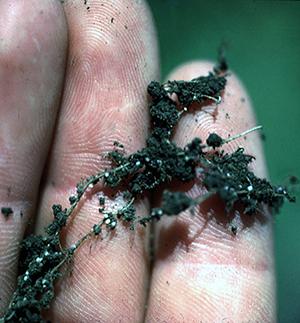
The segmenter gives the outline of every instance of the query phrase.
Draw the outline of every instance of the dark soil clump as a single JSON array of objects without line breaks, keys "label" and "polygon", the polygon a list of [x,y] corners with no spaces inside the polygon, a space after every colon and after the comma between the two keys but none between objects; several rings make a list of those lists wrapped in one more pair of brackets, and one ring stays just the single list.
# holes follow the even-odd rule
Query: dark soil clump
[{"label": "dark soil clump", "polygon": [[[201,76],[190,81],[169,81],[163,84],[153,81],[148,85],[148,93],[151,99],[149,107],[152,129],[144,148],[130,155],[125,155],[122,144],[115,142],[113,150],[108,155],[112,163],[112,167],[89,177],[77,184],[76,194],[69,197],[70,207],[64,208],[60,205],[52,205],[53,221],[45,230],[45,235],[31,235],[23,241],[20,262],[20,272],[16,290],[6,313],[0,322],[45,322],[41,314],[43,310],[49,308],[54,295],[54,283],[62,274],[62,266],[68,262],[79,247],[88,239],[101,234],[104,229],[110,231],[115,229],[120,221],[129,223],[132,230],[138,225],[146,226],[150,222],[159,220],[164,216],[174,216],[199,204],[207,197],[217,194],[225,203],[227,212],[230,212],[238,204],[242,206],[244,212],[252,216],[265,204],[275,211],[279,210],[285,200],[295,201],[283,186],[274,186],[265,179],[259,179],[247,168],[255,157],[247,155],[241,147],[231,154],[226,154],[219,150],[214,150],[229,142],[216,134],[211,134],[204,144],[201,138],[195,138],[184,147],[177,146],[172,140],[173,132],[182,115],[188,113],[193,103],[216,103],[220,102],[226,83],[227,62],[223,59],[215,70],[206,76]],[[122,191],[125,204],[117,210],[107,209],[105,197],[99,197],[99,219],[84,236],[71,246],[62,248],[60,239],[61,229],[67,225],[70,216],[87,190],[97,184],[101,180],[107,187]],[[163,184],[167,184],[174,180],[181,182],[189,182],[197,179],[199,172],[208,195],[191,198],[183,192],[164,191],[161,206],[151,210],[149,215],[137,216],[134,202],[157,189]],[[2,208],[1,212],[5,217],[12,213],[11,208]],[[233,226],[232,232],[237,235],[237,230]],[[173,99],[174,93],[178,99]]]},{"label": "dark soil clump", "polygon": [[11,207],[2,207],[1,210],[1,212],[5,218],[7,218],[14,213],[13,212],[13,211]]}]

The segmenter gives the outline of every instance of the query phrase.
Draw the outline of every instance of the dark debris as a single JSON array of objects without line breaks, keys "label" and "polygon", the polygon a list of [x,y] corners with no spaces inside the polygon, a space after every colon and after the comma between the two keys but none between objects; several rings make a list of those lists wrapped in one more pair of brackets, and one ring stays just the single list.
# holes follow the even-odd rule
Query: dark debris
[{"label": "dark debris", "polygon": [[5,218],[6,218],[10,217],[13,213],[13,211],[11,207],[2,207],[1,210],[1,212]]},{"label": "dark debris", "polygon": [[[122,144],[115,142],[113,151],[108,154],[113,167],[104,171],[103,180],[107,187],[123,189],[125,199],[127,204],[116,213],[106,211],[104,197],[99,198],[99,212],[104,214],[103,221],[93,226],[91,232],[96,236],[100,235],[104,226],[108,230],[114,230],[120,220],[130,223],[132,229],[136,223],[146,226],[149,222],[160,220],[163,215],[171,216],[176,215],[194,206],[198,202],[182,192],[164,191],[161,207],[153,208],[149,215],[138,219],[132,200],[142,198],[145,193],[156,191],[163,184],[169,183],[173,180],[184,182],[195,180],[197,175],[197,168],[202,167],[203,183],[208,191],[217,193],[225,203],[228,213],[238,202],[242,205],[245,213],[254,214],[263,202],[277,212],[285,200],[294,201],[285,187],[272,185],[265,179],[259,179],[247,168],[254,157],[245,154],[241,148],[231,154],[220,152],[205,151],[205,147],[199,138],[195,138],[183,148],[179,147],[172,140],[172,134],[181,117],[183,110],[188,112],[190,107],[195,102],[204,103],[209,99],[221,96],[226,84],[226,78],[218,73],[227,70],[227,63],[221,61],[218,68],[207,76],[201,76],[190,81],[170,81],[164,84],[154,81],[149,84],[148,91],[151,101],[149,109],[152,129],[144,148],[128,156],[125,155]],[[58,204],[52,206],[53,214],[53,221],[46,229],[46,236],[36,235],[30,236],[23,241],[20,262],[20,270],[21,274],[18,278],[18,284],[10,305],[5,315],[0,322],[45,322],[42,317],[42,310],[49,308],[51,302],[54,296],[54,283],[61,274],[61,264],[71,257],[75,249],[62,249],[60,243],[60,234],[62,229],[67,223],[69,211]],[[76,194],[69,198],[71,207],[75,207],[88,186],[97,184],[99,177],[91,176],[77,184]],[[211,134],[206,141],[207,145],[213,148],[220,147],[223,143],[222,138],[216,134]],[[12,213],[11,208],[2,208],[1,212],[5,217]],[[176,93],[178,102],[172,100],[170,95]],[[236,234],[236,229],[232,227],[232,233]]]}]

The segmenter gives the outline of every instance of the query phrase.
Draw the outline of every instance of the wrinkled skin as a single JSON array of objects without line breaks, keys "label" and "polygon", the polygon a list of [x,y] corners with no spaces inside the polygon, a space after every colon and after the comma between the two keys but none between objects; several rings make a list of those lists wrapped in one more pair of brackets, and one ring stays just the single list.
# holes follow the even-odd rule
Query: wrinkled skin
[{"label": "wrinkled skin", "polygon": [[[102,156],[111,149],[115,140],[123,143],[127,152],[132,152],[144,145],[148,130],[146,85],[153,79],[159,79],[159,65],[156,35],[149,9],[143,1],[115,0],[89,0],[86,6],[83,0],[66,0],[64,4],[53,0],[9,0],[0,2],[0,196],[1,206],[11,206],[15,213],[7,219],[0,217],[0,313],[4,312],[15,285],[19,244],[28,223],[31,230],[38,232],[51,220],[51,205],[55,203],[68,204],[68,196],[74,192],[74,186],[80,179],[108,166],[108,162]],[[241,216],[240,228],[235,237],[228,228],[222,204],[213,198],[200,206],[193,217],[186,213],[175,219],[164,219],[155,226],[155,256],[151,274],[149,268],[149,232],[141,230],[129,232],[128,228],[118,226],[112,238],[94,240],[85,244],[76,254],[72,270],[58,285],[56,298],[47,316],[55,322],[275,322],[274,281],[271,220],[268,214],[250,221]],[[213,131],[224,137],[241,132],[256,124],[249,99],[237,76],[231,74],[216,116],[200,110],[184,116],[176,130],[175,139],[182,146],[196,136],[205,138]],[[70,245],[89,229],[99,215],[96,195],[91,195],[82,204],[65,233],[64,244]],[[247,139],[242,138],[227,145],[226,150],[231,151],[239,145],[245,146],[247,152],[258,158],[253,167],[258,176],[266,176],[262,152],[257,133]],[[197,61],[184,64],[171,73],[170,79],[191,79],[212,70],[212,63]],[[145,200],[138,204],[139,214],[146,214],[150,203]],[[197,194],[198,186],[188,188],[192,194]],[[216,109],[212,103],[209,111]]]}]

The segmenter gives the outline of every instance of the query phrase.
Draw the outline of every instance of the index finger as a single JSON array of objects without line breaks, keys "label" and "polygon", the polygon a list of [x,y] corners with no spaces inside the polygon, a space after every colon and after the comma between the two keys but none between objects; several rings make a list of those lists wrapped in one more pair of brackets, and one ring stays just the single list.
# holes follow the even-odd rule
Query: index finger
[{"label": "index finger", "polygon": [[[174,224],[164,220],[158,223],[156,234],[157,247],[150,292],[147,322],[224,322],[275,322],[273,254],[272,243],[272,221],[267,213],[261,222],[256,217],[250,225],[247,216],[240,215],[238,225],[238,232],[235,237],[226,226],[227,221],[223,204],[215,199],[210,199],[199,207],[193,217],[187,213],[180,215]],[[236,76],[230,75],[219,107],[208,107],[206,112],[200,110],[186,115],[180,122],[174,139],[181,147],[196,136],[204,140],[214,131],[223,138],[240,133],[252,127],[256,123],[250,101],[245,90]],[[265,176],[266,174],[261,146],[257,134],[251,134],[251,137],[239,139],[223,147],[229,151],[234,151],[239,145],[245,148],[247,153],[256,157],[258,161],[253,164],[255,172],[258,176]],[[198,62],[178,68],[169,79],[191,79],[200,75],[205,75],[214,68],[212,64],[205,62]],[[197,185],[188,192],[196,196],[202,193]],[[215,116],[210,115],[213,111]]]}]

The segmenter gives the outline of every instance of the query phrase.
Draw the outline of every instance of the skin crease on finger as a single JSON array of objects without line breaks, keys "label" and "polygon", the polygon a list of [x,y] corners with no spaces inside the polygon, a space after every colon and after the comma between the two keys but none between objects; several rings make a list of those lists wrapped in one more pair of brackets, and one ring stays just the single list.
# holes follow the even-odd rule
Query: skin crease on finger
[{"label": "skin crease on finger", "polygon": [[[63,100],[47,171],[44,180],[36,230],[40,231],[51,219],[50,211],[53,202],[68,206],[68,198],[74,191],[75,185],[82,178],[103,170],[111,164],[104,157],[107,152],[112,150],[114,141],[121,141],[128,153],[143,147],[148,132],[147,101],[146,87],[151,80],[158,79],[158,64],[156,38],[151,16],[147,7],[143,1],[89,1],[86,6],[82,0],[63,2],[69,28],[69,55]],[[148,279],[147,235],[144,230],[131,232],[129,228],[119,225],[111,237],[89,241],[76,252],[72,269],[57,286],[57,296],[49,313],[49,318],[54,322],[140,322],[144,316]],[[64,244],[68,246],[75,242],[99,220],[99,206],[97,193],[103,189],[99,184],[78,208],[67,227]],[[148,214],[147,202],[145,201],[138,206],[138,214]]]},{"label": "skin crease on finger", "polygon": [[10,206],[14,213],[7,219],[0,215],[0,317],[7,305],[15,285],[16,273],[19,250],[19,243],[23,237],[26,226],[30,218],[34,215],[40,180],[50,144],[60,98],[62,90],[67,50],[67,34],[64,13],[60,5],[53,1],[30,0],[32,1],[0,1],[0,178],[1,182],[0,191],[1,206]]},{"label": "skin crease on finger", "polygon": [[[175,219],[161,219],[156,228],[156,247],[146,322],[275,322],[275,307],[272,236],[272,220],[268,214],[253,218],[237,214],[238,233],[234,236],[228,226],[222,203],[214,198],[202,203],[193,216],[187,212]],[[215,105],[204,108],[206,112],[197,110],[193,113],[186,114],[178,125],[174,139],[182,147],[195,136],[206,139],[209,133],[216,132],[223,138],[239,133],[256,125],[249,99],[241,83],[234,75],[230,75],[214,120],[212,114],[216,109]],[[266,176],[263,154],[258,134],[254,133],[222,147],[229,152],[240,146],[245,147],[247,153],[254,155],[257,159],[253,164],[254,172],[261,177]],[[167,78],[170,79],[191,79],[200,75],[205,75],[214,67],[211,63],[195,62],[180,67]],[[201,195],[201,187],[195,185],[187,191],[193,196]]]}]

